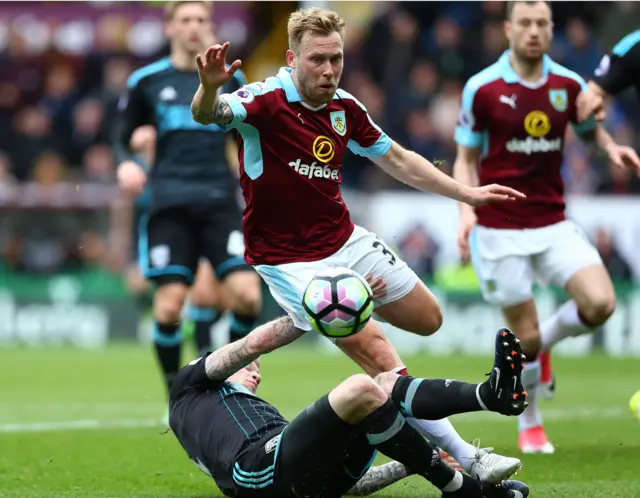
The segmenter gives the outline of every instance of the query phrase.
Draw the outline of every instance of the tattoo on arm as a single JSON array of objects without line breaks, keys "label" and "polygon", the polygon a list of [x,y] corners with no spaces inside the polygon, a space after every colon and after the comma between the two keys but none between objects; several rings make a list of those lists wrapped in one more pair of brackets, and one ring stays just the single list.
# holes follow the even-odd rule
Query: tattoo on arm
[{"label": "tattoo on arm", "polygon": [[382,465],[370,468],[365,474],[348,493],[348,495],[357,496],[365,496],[376,492],[399,481],[408,476],[408,472],[404,465],[396,461],[393,461]]},{"label": "tattoo on arm", "polygon": [[233,112],[228,104],[224,99],[216,98],[211,109],[203,109],[192,103],[191,109],[192,115],[194,120],[199,123],[216,124],[220,124],[225,125],[231,123],[234,117]]},{"label": "tattoo on arm", "polygon": [[249,364],[263,354],[267,353],[291,343],[303,335],[305,332],[295,327],[291,318],[287,316],[260,326],[244,338],[227,345],[215,351],[207,357],[205,367],[207,376],[213,380],[224,380],[237,371]]}]

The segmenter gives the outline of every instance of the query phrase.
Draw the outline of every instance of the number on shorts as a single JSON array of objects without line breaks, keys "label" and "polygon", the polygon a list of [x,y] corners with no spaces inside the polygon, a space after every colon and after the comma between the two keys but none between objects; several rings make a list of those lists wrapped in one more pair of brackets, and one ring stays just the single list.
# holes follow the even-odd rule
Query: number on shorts
[{"label": "number on shorts", "polygon": [[374,242],[373,241],[373,246],[375,249],[379,249],[385,255],[389,257],[389,264],[394,266],[396,262],[396,258],[392,251],[380,240],[379,239]]}]

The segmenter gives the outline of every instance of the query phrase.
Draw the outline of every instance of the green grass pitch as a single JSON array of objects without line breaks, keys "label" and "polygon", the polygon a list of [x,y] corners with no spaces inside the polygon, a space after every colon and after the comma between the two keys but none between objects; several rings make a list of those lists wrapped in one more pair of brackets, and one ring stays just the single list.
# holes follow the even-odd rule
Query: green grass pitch
[{"label": "green grass pitch", "polygon": [[[103,351],[0,349],[0,497],[22,498],[35,497],[119,497],[198,498],[222,496],[211,480],[190,462],[171,433],[163,434],[157,423],[163,413],[164,392],[150,348],[130,345],[114,345]],[[630,396],[640,388],[640,360],[593,357],[581,359],[556,358],[558,393],[554,401],[543,402],[549,436],[558,447],[555,456],[523,456],[524,470],[517,476],[531,485],[533,497],[640,497],[640,423],[627,407]],[[263,358],[263,383],[258,394],[277,405],[288,418],[359,369],[342,355],[324,356],[309,350],[291,347]],[[453,422],[465,439],[480,438],[483,446],[494,446],[500,453],[516,455],[516,420],[485,413],[453,417]],[[491,358],[439,357],[405,357],[413,375],[477,381],[490,369]],[[419,478],[412,478],[376,495],[389,498],[436,497],[440,494]]]}]

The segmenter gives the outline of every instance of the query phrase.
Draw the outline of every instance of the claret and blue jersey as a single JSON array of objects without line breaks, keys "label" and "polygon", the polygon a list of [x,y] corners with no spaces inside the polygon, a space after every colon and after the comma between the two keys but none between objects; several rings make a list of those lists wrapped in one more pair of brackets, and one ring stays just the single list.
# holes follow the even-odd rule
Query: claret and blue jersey
[{"label": "claret and blue jersey", "polygon": [[544,57],[543,78],[537,83],[523,81],[510,64],[508,50],[497,62],[469,79],[463,90],[461,110],[455,134],[455,141],[461,146],[481,149],[479,177],[481,184],[500,183],[514,188],[528,195],[525,201],[487,205],[477,209],[478,224],[492,228],[536,228],[556,223],[565,219],[564,187],[561,172],[564,139],[567,125],[571,124],[578,135],[592,132],[597,124],[591,119],[581,124],[577,123],[575,102],[578,95],[587,84],[579,75],[555,62],[549,56]]},{"label": "claret and blue jersey", "polygon": [[243,229],[247,248],[246,259],[248,263],[275,265],[285,263],[320,260],[336,252],[349,239],[354,227],[340,192],[341,169],[347,149],[365,157],[380,157],[387,153],[393,141],[372,121],[364,106],[354,97],[340,88],[329,104],[313,108],[304,103],[293,81],[291,68],[282,68],[277,75],[264,81],[246,85],[234,93],[221,95],[233,110],[234,120],[226,127],[238,130],[241,184],[246,205],[243,220]]}]

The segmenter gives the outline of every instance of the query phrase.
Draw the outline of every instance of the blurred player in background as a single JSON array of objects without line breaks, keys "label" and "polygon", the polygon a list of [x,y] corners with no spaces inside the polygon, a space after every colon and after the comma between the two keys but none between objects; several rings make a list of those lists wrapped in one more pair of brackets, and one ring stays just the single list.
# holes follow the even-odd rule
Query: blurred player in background
[{"label": "blurred player in background", "polygon": [[[377,313],[395,326],[423,336],[434,334],[442,323],[442,314],[436,298],[408,266],[374,234],[352,222],[340,190],[342,162],[348,148],[357,154],[368,157],[394,177],[421,190],[430,191],[476,205],[492,202],[510,202],[522,196],[518,191],[498,185],[467,187],[455,181],[419,155],[404,149],[388,137],[372,120],[363,105],[353,96],[338,88],[343,66],[344,21],[337,13],[318,9],[306,9],[291,14],[288,25],[289,49],[286,54],[287,67],[265,81],[248,85],[233,93],[218,94],[242,64],[238,59],[228,66],[225,61],[228,43],[211,47],[197,58],[201,83],[192,103],[193,116],[198,123],[238,129],[239,138],[240,180],[246,204],[243,219],[243,227],[247,245],[245,257],[263,277],[276,301],[292,319],[291,326],[279,332],[274,339],[278,347],[290,343],[311,329],[301,305],[303,292],[317,271],[341,265],[386,284],[384,296],[375,300]],[[412,420],[432,442],[449,452],[469,472],[480,473],[479,479],[492,481],[514,472],[521,462],[477,449],[462,440],[448,420]],[[371,376],[394,369],[406,373],[399,357],[375,321],[371,320],[363,331],[351,337],[337,340],[336,344]],[[524,394],[514,402],[522,409]]]},{"label": "blurred player in background", "polygon": [[[205,259],[200,259],[194,282],[190,290],[188,303],[183,311],[182,331],[184,339],[192,339],[199,355],[211,350],[211,329],[218,321],[229,307],[228,297],[224,288],[217,279],[210,263]],[[150,188],[146,186],[142,195],[135,199],[135,214],[133,218],[133,254],[135,263],[127,271],[127,282],[129,289],[139,302],[142,312],[146,313],[151,308],[153,301],[152,285],[142,273],[138,260],[138,241],[141,221],[147,213],[150,205]],[[145,125],[136,129],[132,135],[130,145],[132,151],[137,152],[136,163],[145,168],[147,174],[154,158],[157,138],[155,126]],[[234,140],[228,135],[227,158],[230,164],[237,164],[237,151]]]},{"label": "blurred player in background", "polygon": [[[485,300],[501,306],[507,323],[523,342],[523,348],[528,360],[523,376],[523,384],[529,395],[530,405],[519,418],[519,447],[524,452],[552,453],[555,447],[548,441],[536,400],[539,382],[550,383],[552,378],[541,378],[540,351],[546,351],[563,338],[590,332],[605,323],[615,309],[615,295],[612,283],[596,249],[590,244],[578,226],[566,219],[563,181],[561,175],[565,130],[570,123],[592,153],[601,153],[617,166],[638,166],[639,160],[632,148],[617,145],[608,134],[591,119],[579,125],[576,113],[576,98],[587,85],[580,76],[554,62],[546,55],[552,36],[551,6],[546,2],[508,2],[505,29],[510,48],[496,63],[471,78],[463,89],[461,114],[455,136],[458,148],[453,177],[468,186],[484,185],[499,181],[528,194],[525,201],[473,208],[460,203],[461,224],[457,240],[464,260],[470,257],[477,274]],[[536,277],[564,288],[572,298],[540,327],[531,289]]]},{"label": "blurred player in background", "polygon": [[[529,495],[527,486],[516,481],[506,481],[491,485],[483,484],[447,466],[439,457],[438,452],[407,423],[403,414],[407,409],[424,418],[444,416],[487,409],[503,413],[518,392],[506,374],[498,387],[491,379],[480,384],[455,382],[448,379],[415,379],[388,372],[372,378],[362,375],[352,376],[304,410],[289,424],[274,406],[256,396],[261,381],[260,366],[254,351],[237,341],[194,361],[181,370],[172,387],[170,397],[170,426],[191,460],[204,472],[213,478],[225,495],[239,497],[292,498],[296,497],[338,498],[347,494],[363,494],[381,489],[411,474],[419,475],[440,489],[443,497],[456,498],[495,497],[523,498]],[[522,353],[518,341],[510,331],[503,329],[497,332],[494,369],[508,373],[513,364],[520,366]],[[250,334],[250,342],[263,344],[273,341],[273,332],[289,326],[291,317],[276,320],[274,327],[262,326]],[[378,451],[397,461],[381,467],[369,469]]]},{"label": "blurred player in background", "polygon": [[[165,32],[171,43],[171,56],[133,72],[128,82],[129,93],[122,103],[117,125],[116,151],[119,158],[118,178],[121,188],[132,195],[140,195],[147,183],[147,174],[132,158],[129,141],[134,130],[140,126],[150,124],[156,128],[155,162],[148,176],[151,200],[148,214],[141,223],[139,253],[140,263],[147,278],[153,280],[157,288],[154,295],[154,339],[156,351],[168,389],[181,364],[180,357],[182,337],[180,330],[181,311],[202,257],[207,259],[228,293],[229,305],[234,314],[230,332],[232,339],[242,337],[252,329],[261,309],[261,290],[259,277],[243,259],[244,246],[240,215],[235,196],[237,184],[226,157],[226,134],[218,127],[202,127],[192,121],[189,109],[190,100],[198,85],[198,75],[195,56],[212,37],[212,5],[208,2],[168,2],[166,6]],[[228,85],[231,92],[243,80],[239,73]]]},{"label": "blurred player in background", "polygon": [[587,87],[581,94],[578,100],[578,117],[582,122],[594,113],[597,120],[604,120],[604,104],[607,97],[616,95],[630,87],[634,86],[639,97],[640,95],[640,30],[636,30],[623,38],[614,46],[610,53],[604,55],[592,78],[588,83]]}]

